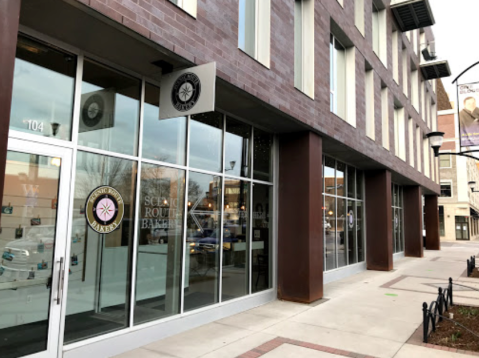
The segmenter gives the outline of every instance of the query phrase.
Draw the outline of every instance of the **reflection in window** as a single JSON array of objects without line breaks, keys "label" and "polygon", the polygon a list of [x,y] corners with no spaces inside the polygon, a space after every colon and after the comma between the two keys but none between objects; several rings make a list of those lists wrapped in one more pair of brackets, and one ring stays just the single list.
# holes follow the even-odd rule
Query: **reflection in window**
[{"label": "reflection in window", "polygon": [[134,319],[136,324],[173,315],[180,313],[181,274],[184,198],[184,187],[185,171],[143,163],[141,170],[140,197],[138,229],[138,245],[136,283],[136,301]]},{"label": "reflection in window", "polygon": [[251,130],[251,126],[230,118],[227,118],[226,124],[225,145],[225,173],[229,175],[246,177],[250,177],[250,150]]},{"label": "reflection in window", "polygon": [[49,310],[52,299],[52,288],[46,283],[53,278],[54,254],[57,218],[57,199],[60,175],[60,159],[9,151],[7,156],[2,208],[2,230],[0,234],[0,354],[1,358],[13,358],[45,351],[48,345]]},{"label": "reflection in window", "polygon": [[357,257],[356,259],[357,251],[357,247],[356,236],[357,232],[356,225],[356,211],[355,202],[347,199],[347,205],[346,222],[348,242],[348,259],[349,264],[353,264],[357,262]]},{"label": "reflection in window", "polygon": [[336,269],[336,200],[334,197],[324,196],[324,208],[325,245],[325,249],[324,247],[325,254],[326,270]]},{"label": "reflection in window", "polygon": [[145,83],[145,96],[143,120],[143,145],[142,149],[144,158],[181,165],[185,165],[186,135],[186,118],[182,117],[165,119],[159,119],[159,102],[160,90],[158,87]]},{"label": "reflection in window", "polygon": [[365,260],[365,252],[364,237],[363,228],[364,224],[363,217],[363,205],[362,201],[357,201],[356,204],[357,209],[356,218],[357,238],[358,256],[358,262],[361,262]]},{"label": "reflection in window", "polygon": [[396,253],[404,251],[403,221],[402,212],[402,187],[401,187],[392,183],[391,187],[392,193],[392,221],[393,233],[392,238],[393,242],[392,245],[394,254]]},{"label": "reflection in window", "polygon": [[324,168],[324,193],[334,195],[336,194],[335,173],[335,160],[328,157],[326,157],[324,163],[325,161]]},{"label": "reflection in window", "polygon": [[24,36],[19,36],[18,40],[15,64],[10,125],[12,129],[33,134],[65,140],[70,140],[76,67],[76,57],[49,47]]},{"label": "reflection in window", "polygon": [[330,270],[365,261],[363,226],[363,210],[361,198],[363,197],[362,188],[362,177],[363,173],[355,168],[335,160],[329,157],[323,157],[323,176],[324,180],[323,195],[324,258],[325,266],[325,270]]},{"label": "reflection in window", "polygon": [[250,184],[247,182],[231,179],[225,179],[224,208],[223,231],[223,261],[222,284],[222,300],[225,301],[233,298],[237,298],[248,294],[249,290],[249,218],[248,214],[249,210]]},{"label": "reflection in window", "polygon": [[222,169],[222,151],[223,115],[218,112],[210,112],[191,116],[190,127],[190,156],[189,165],[194,168],[202,169],[220,173]]},{"label": "reflection in window", "polygon": [[345,196],[345,173],[346,167],[345,163],[337,162],[336,171],[336,195],[341,196]]},{"label": "reflection in window", "polygon": [[272,175],[272,157],[273,135],[260,130],[255,128],[254,133],[254,169],[253,178],[259,180],[267,181],[271,181]]},{"label": "reflection in window", "polygon": [[345,233],[346,227],[346,199],[337,198],[337,211],[336,215],[337,225],[337,233],[336,237],[337,241],[338,267],[342,267],[348,264],[347,260],[347,256],[346,231]]},{"label": "reflection in window", "polygon": [[253,209],[252,224],[253,228],[252,247],[252,280],[251,284],[252,288],[252,293],[261,291],[272,287],[272,216],[271,218],[272,205],[271,186],[255,184],[253,186]]},{"label": "reflection in window", "polygon": [[[74,195],[71,246],[72,263],[70,267],[65,324],[65,342],[70,343],[128,327],[129,321],[129,314],[131,259],[131,253],[133,237],[133,228],[136,162],[118,158],[110,157],[78,151]],[[125,204],[123,221],[118,229],[108,234],[99,234],[87,227],[84,210],[87,197],[93,190],[102,185],[107,185],[116,189],[122,197]]]},{"label": "reflection in window", "polygon": [[185,264],[184,311],[188,311],[213,304],[218,302],[219,282],[218,278],[219,266],[219,247],[221,243],[220,231],[221,209],[221,177],[210,175],[190,172],[188,187],[188,207]]},{"label": "reflection in window", "polygon": [[85,59],[84,64],[78,141],[79,145],[131,155],[136,155],[137,149],[138,125],[140,101],[140,81],[136,79],[89,60]]}]

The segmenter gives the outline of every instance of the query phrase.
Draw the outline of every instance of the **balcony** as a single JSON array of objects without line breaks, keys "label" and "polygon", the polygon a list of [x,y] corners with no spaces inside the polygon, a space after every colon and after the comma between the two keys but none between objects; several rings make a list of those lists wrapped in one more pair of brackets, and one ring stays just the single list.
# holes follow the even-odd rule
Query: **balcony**
[{"label": "balcony", "polygon": [[434,17],[428,0],[396,0],[391,3],[391,9],[393,13],[400,30],[400,31],[405,32],[417,29],[434,25],[435,23]]},{"label": "balcony", "polygon": [[429,80],[441,78],[450,76],[451,74],[450,68],[447,60],[431,60],[433,61],[428,61],[420,64],[420,68],[424,79]]}]

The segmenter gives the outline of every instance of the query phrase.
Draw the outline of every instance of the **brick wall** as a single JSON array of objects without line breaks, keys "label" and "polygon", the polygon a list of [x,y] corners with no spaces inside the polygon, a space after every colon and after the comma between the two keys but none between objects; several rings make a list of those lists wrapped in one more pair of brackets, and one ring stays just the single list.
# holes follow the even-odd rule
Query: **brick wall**
[{"label": "brick wall", "polygon": [[[439,192],[439,186],[394,155],[393,112],[392,104],[395,97],[404,106],[406,114],[406,138],[408,138],[407,117],[411,117],[424,133],[429,132],[422,113],[417,113],[411,104],[411,100],[403,94],[402,86],[395,83],[392,72],[392,28],[394,20],[389,8],[389,0],[383,1],[387,6],[387,22],[388,64],[387,69],[372,50],[372,37],[371,22],[372,0],[365,0],[365,38],[354,25],[354,0],[344,0],[344,8],[335,0],[315,0],[315,99],[313,100],[294,88],[294,39],[293,24],[294,16],[293,1],[283,0],[272,0],[271,19],[271,65],[268,69],[238,49],[238,0],[199,0],[196,20],[167,0],[77,0],[187,59],[199,65],[213,61],[217,62],[218,76],[310,126],[312,130],[336,139],[387,167],[410,178],[433,191]],[[356,46],[356,77],[357,126],[353,127],[330,112],[329,87],[329,42],[331,17]],[[375,92],[376,102],[376,137],[374,141],[366,137],[364,94],[365,60],[372,66],[376,74]],[[390,89],[390,152],[382,148],[380,97],[380,86],[382,80]],[[405,34],[400,34],[400,42],[404,44],[412,61],[419,67],[419,60]],[[399,77],[400,85],[404,76],[400,58]],[[432,40],[432,32],[426,28],[426,36]],[[427,83],[428,90],[432,93],[431,85]],[[407,146],[407,158],[411,155]],[[432,100],[436,101],[435,93]]]}]

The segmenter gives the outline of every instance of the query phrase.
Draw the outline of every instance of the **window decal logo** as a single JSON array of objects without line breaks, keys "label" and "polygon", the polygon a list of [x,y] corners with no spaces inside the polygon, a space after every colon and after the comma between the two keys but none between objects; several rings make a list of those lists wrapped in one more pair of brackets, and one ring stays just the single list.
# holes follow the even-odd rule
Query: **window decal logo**
[{"label": "window decal logo", "polygon": [[92,191],[88,197],[85,206],[85,215],[87,222],[91,229],[98,233],[104,234],[108,234],[119,228],[123,219],[124,211],[124,202],[119,192],[114,188],[107,186],[100,186]]}]

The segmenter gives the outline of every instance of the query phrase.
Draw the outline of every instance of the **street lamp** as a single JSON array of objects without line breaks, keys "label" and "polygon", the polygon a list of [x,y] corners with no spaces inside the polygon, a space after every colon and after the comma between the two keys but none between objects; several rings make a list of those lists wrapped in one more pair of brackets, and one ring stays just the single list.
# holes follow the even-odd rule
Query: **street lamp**
[{"label": "street lamp", "polygon": [[469,155],[466,153],[477,152],[477,150],[473,150],[455,153],[454,152],[440,153],[439,154],[439,150],[443,143],[444,139],[444,132],[431,132],[426,135],[426,137],[430,139],[429,140],[430,145],[434,152],[435,157],[437,157],[443,155],[455,155],[467,157],[472,159],[477,160],[479,159],[471,155]]},{"label": "street lamp", "polygon": [[474,181],[469,181],[468,184],[469,188],[470,188],[472,193],[479,192],[479,190],[474,190],[474,188],[476,184],[476,182]]}]

